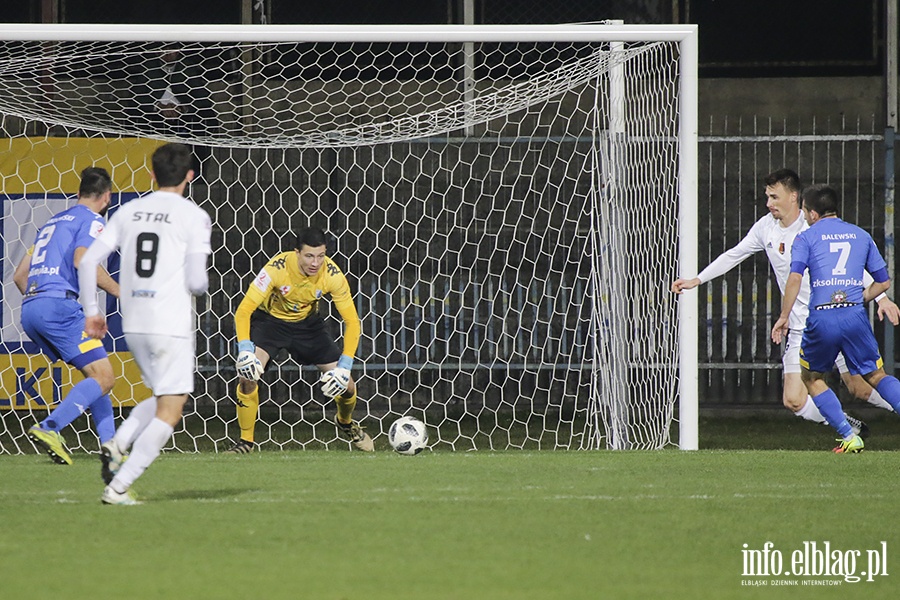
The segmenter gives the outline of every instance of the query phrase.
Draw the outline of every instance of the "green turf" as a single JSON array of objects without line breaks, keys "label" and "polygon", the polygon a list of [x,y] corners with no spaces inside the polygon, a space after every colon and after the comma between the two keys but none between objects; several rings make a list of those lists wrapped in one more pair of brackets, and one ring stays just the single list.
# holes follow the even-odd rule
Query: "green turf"
[{"label": "green turf", "polygon": [[[900,452],[874,451],[843,457],[828,452],[707,450],[696,452],[430,452],[410,458],[382,451],[372,456],[349,451],[263,452],[245,456],[206,454],[164,454],[135,486],[146,504],[135,507],[101,506],[98,462],[81,453],[72,467],[53,465],[44,456],[4,456],[0,462],[2,598],[91,599],[419,599],[786,598],[896,598],[900,529],[895,525]],[[742,547],[760,548],[769,540],[787,556],[806,541],[830,542],[835,549],[864,551],[888,544],[888,578],[836,587],[750,589],[742,584]]]},{"label": "green turf", "polygon": [[[787,410],[745,412],[733,417],[709,416],[701,417],[699,425],[700,449],[817,450],[834,446],[835,433],[829,426],[809,422],[791,415]],[[885,450],[900,450],[900,419],[894,414],[878,409],[861,410],[858,406],[848,405],[847,411],[865,420],[871,428],[870,449]]]}]

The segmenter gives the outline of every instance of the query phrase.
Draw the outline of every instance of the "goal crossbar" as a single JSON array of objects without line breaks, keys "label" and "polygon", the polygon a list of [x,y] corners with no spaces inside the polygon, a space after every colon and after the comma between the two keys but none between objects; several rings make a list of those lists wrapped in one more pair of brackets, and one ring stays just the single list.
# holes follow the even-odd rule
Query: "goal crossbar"
[{"label": "goal crossbar", "polygon": [[664,41],[683,42],[697,37],[697,25],[597,25],[593,24],[575,25],[165,25],[61,24],[0,24],[0,40],[21,41],[145,41],[168,42],[457,42],[609,42]]}]

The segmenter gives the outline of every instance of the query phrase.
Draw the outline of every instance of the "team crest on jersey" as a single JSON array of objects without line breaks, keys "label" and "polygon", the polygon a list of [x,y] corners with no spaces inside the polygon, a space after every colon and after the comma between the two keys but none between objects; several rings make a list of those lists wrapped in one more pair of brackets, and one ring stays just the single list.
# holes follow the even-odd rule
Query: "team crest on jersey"
[{"label": "team crest on jersey", "polygon": [[254,285],[262,292],[265,293],[269,288],[272,282],[271,278],[268,273],[263,269],[257,276],[254,281]]},{"label": "team crest on jersey", "polygon": [[783,242],[782,241],[779,245],[779,246],[778,250],[780,254],[784,254],[785,252],[785,243]]},{"label": "team crest on jersey", "polygon": [[847,302],[847,295],[845,291],[841,290],[837,290],[831,294],[831,300],[832,304],[839,304]]},{"label": "team crest on jersey", "polygon": [[287,296],[291,289],[291,287],[287,285],[286,285],[280,287],[280,290],[283,296]]},{"label": "team crest on jersey", "polygon": [[286,259],[283,257],[271,261],[269,265],[279,270],[285,268],[286,263]]},{"label": "team crest on jersey", "polygon": [[104,231],[105,227],[103,221],[99,220],[94,220],[91,224],[89,233],[91,237],[96,238]]}]

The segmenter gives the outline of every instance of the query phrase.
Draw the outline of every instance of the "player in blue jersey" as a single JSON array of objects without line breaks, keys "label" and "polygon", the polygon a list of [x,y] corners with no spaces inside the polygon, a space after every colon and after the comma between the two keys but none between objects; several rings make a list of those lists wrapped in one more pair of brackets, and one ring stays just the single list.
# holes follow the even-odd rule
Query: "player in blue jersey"
[{"label": "player in blue jersey", "polygon": [[[84,334],[85,317],[79,302],[78,268],[81,258],[93,241],[105,228],[104,216],[111,200],[111,177],[105,169],[90,166],[82,171],[77,204],[51,217],[38,232],[34,244],[16,270],[14,281],[24,295],[21,320],[25,332],[53,361],[62,360],[80,370],[85,376],[41,423],[30,427],[28,437],[45,451],[55,463],[72,464],[60,431],[89,408],[101,443],[111,439],[115,431],[112,405],[109,395],[114,383],[112,366],[101,342]],[[118,297],[119,285],[101,267],[98,271],[98,286],[111,295]]]},{"label": "player in blue jersey", "polygon": [[[838,216],[838,196],[836,190],[820,184],[803,190],[803,209],[810,227],[796,237],[792,249],[792,265],[784,295],[781,314],[772,331],[772,340],[778,344],[787,333],[790,312],[799,293],[804,272],[809,269],[810,289],[809,313],[801,344],[801,375],[809,393],[819,410],[841,437],[834,451],[840,453],[853,453],[863,451],[863,439],[854,433],[843,413],[839,399],[825,382],[825,374],[832,369],[837,353],[842,353],[851,374],[860,374],[891,405],[895,412],[900,413],[900,381],[884,372],[882,359],[869,322],[865,304],[888,289],[890,280],[885,262],[869,234],[855,225],[842,221]],[[875,281],[864,289],[863,271],[868,271]]]}]

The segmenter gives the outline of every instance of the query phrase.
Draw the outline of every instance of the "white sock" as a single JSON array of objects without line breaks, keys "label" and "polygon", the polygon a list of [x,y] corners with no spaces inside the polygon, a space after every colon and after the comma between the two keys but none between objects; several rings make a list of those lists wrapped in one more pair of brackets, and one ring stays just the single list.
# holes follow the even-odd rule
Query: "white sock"
[{"label": "white sock", "polygon": [[827,420],[822,415],[810,396],[807,396],[806,401],[801,409],[795,412],[794,414],[806,420],[809,420],[818,423],[823,423]]},{"label": "white sock", "polygon": [[131,453],[110,484],[111,488],[118,493],[124,493],[157,457],[173,433],[174,428],[158,418],[154,418],[136,439]]},{"label": "white sock", "polygon": [[130,413],[128,418],[120,425],[115,434],[114,439],[120,451],[124,453],[128,451],[134,441],[147,426],[155,417],[157,408],[157,399],[154,395],[135,405]]},{"label": "white sock", "polygon": [[893,411],[893,409],[889,403],[882,398],[878,391],[873,388],[871,393],[867,400],[867,402],[879,408],[890,411]]}]

